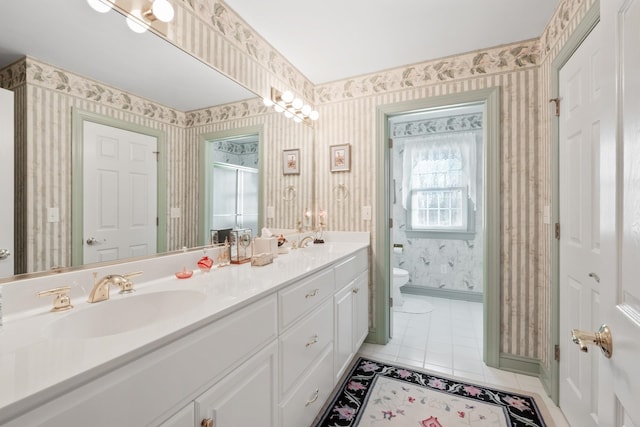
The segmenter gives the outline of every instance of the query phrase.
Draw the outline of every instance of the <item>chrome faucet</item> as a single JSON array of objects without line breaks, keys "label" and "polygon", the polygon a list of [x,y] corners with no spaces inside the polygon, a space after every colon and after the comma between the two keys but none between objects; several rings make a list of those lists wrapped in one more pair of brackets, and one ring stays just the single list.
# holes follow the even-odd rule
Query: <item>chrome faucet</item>
[{"label": "chrome faucet", "polygon": [[110,284],[121,288],[120,293],[129,293],[134,292],[132,278],[141,275],[142,271],[120,275],[107,275],[97,281],[97,273],[93,273],[94,277],[94,286],[88,298],[88,303],[94,303],[110,299],[109,298],[109,290]]},{"label": "chrome faucet", "polygon": [[300,241],[299,248],[303,248],[307,246],[309,242],[313,242],[314,241],[314,237],[312,236],[306,236]]}]

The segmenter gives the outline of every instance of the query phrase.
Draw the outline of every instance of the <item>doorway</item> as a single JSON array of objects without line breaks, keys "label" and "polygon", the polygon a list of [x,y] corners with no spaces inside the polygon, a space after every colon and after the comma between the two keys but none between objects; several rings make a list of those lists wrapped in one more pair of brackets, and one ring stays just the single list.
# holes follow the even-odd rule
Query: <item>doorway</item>
[{"label": "doorway", "polygon": [[483,170],[483,104],[476,103],[462,106],[445,107],[391,116],[388,124],[393,142],[391,152],[392,177],[390,198],[393,223],[391,232],[392,252],[390,263],[392,267],[392,285],[393,326],[391,333],[395,343],[428,348],[423,362],[433,368],[438,367],[478,374],[483,374],[482,356],[483,352],[482,322],[483,302]]},{"label": "doorway", "polygon": [[262,172],[260,151],[262,128],[258,126],[201,135],[201,162],[200,185],[203,196],[200,200],[200,241],[202,245],[212,244],[212,230],[241,229],[251,229],[252,236],[258,236],[262,226],[261,208],[262,204]]},{"label": "doorway", "polygon": [[[486,284],[482,297],[483,308],[482,359],[485,364],[495,367],[499,366],[500,302],[500,259],[499,138],[499,127],[500,111],[499,88],[492,88],[401,103],[378,108],[378,132],[380,141],[390,141],[392,136],[388,124],[390,117],[422,111],[465,106],[476,104],[480,105],[483,113],[482,178],[485,189],[482,202],[484,207],[483,226],[484,233],[482,283]],[[381,144],[378,153],[378,169],[385,172],[378,175],[377,188],[378,219],[376,223],[376,232],[379,238],[374,249],[376,253],[375,280],[376,297],[375,301],[376,325],[369,339],[380,344],[386,344],[390,338],[393,325],[393,314],[391,304],[392,265],[390,261],[393,251],[392,214],[391,210],[393,193],[392,188],[393,165],[391,144]]]},{"label": "doorway", "polygon": [[72,265],[129,258],[164,252],[166,247],[166,139],[165,132],[78,109],[72,109],[72,140],[73,160],[72,183]]},{"label": "doorway", "polygon": [[591,427],[598,425],[598,373],[599,355],[595,352],[583,354],[578,350],[567,332],[574,328],[588,331],[597,330],[599,325],[600,281],[600,176],[600,83],[592,77],[600,74],[600,51],[601,47],[599,26],[596,26],[559,71],[559,93],[560,105],[559,130],[559,212],[561,232],[559,245],[560,331],[564,332],[560,341],[560,368],[559,403],[570,424]]}]

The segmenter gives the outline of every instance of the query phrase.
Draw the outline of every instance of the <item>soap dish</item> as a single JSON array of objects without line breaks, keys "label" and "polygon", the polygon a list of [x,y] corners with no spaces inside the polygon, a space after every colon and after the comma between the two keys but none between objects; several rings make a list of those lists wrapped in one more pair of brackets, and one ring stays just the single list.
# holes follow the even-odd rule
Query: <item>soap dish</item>
[{"label": "soap dish", "polygon": [[179,272],[176,272],[175,275],[178,279],[187,279],[193,276],[193,271],[189,270],[186,270],[186,267],[183,267],[183,270]]}]

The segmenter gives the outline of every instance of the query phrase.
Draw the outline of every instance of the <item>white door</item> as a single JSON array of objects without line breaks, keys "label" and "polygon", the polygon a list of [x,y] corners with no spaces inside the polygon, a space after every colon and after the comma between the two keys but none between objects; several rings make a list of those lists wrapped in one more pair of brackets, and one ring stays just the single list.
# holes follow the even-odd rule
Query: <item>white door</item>
[{"label": "white door", "polygon": [[156,253],[157,217],[157,139],[151,136],[86,121],[83,126],[83,212],[84,244],[83,263],[107,261],[152,254]]},{"label": "white door", "polygon": [[0,277],[13,275],[14,271],[14,232],[13,228],[14,222],[14,129],[14,95],[11,91],[0,89],[0,199],[2,202],[0,204]]},{"label": "white door", "polygon": [[612,357],[608,359],[597,349],[600,360],[600,383],[599,413],[601,426],[640,426],[640,307],[640,55],[638,48],[640,37],[640,0],[609,0],[600,2],[603,37],[605,71],[602,76],[604,97],[601,133],[601,238],[602,244],[601,267],[601,305],[602,319],[610,327],[613,345]]},{"label": "white door", "polygon": [[560,218],[561,232],[559,262],[560,280],[560,406],[571,426],[592,427],[597,426],[598,354],[594,352],[584,353],[577,351],[568,331],[577,328],[589,331],[597,329],[601,321],[599,317],[600,289],[600,268],[599,169],[601,96],[600,75],[601,44],[599,27],[597,25],[559,72],[559,94],[561,110],[559,121],[559,150]]}]

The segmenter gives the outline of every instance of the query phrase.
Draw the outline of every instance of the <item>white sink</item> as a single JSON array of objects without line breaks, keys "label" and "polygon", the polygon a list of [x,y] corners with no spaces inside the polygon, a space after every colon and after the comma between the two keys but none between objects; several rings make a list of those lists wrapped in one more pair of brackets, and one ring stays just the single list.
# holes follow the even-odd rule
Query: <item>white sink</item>
[{"label": "white sink", "polygon": [[140,294],[118,295],[112,295],[111,299],[97,303],[89,304],[79,309],[73,309],[48,325],[43,332],[48,336],[59,339],[82,339],[103,337],[132,331],[186,312],[201,304],[205,297],[204,293],[194,290],[171,290]]}]

